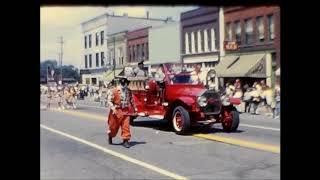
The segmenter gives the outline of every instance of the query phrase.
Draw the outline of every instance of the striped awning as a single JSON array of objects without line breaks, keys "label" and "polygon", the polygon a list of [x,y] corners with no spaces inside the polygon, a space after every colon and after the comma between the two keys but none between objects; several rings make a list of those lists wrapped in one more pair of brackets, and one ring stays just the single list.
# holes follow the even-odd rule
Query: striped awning
[{"label": "striped awning", "polygon": [[265,78],[266,76],[266,64],[265,55],[264,53],[262,54],[255,54],[236,56],[227,56],[222,58],[219,64],[215,67],[218,76],[221,77],[248,77],[261,78]]}]

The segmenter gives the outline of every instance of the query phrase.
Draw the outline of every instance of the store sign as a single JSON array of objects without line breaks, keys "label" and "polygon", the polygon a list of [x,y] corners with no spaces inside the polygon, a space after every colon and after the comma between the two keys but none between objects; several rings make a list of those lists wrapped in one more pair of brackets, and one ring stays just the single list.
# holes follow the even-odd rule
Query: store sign
[{"label": "store sign", "polygon": [[235,41],[224,41],[224,49],[227,51],[234,51],[239,49],[238,43]]}]

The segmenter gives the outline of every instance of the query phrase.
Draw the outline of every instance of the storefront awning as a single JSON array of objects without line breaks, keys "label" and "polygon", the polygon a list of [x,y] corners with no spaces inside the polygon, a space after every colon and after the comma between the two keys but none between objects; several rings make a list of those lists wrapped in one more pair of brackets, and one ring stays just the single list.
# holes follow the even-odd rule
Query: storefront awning
[{"label": "storefront awning", "polygon": [[214,68],[215,72],[216,70],[217,75],[221,77],[223,75],[226,73],[226,69],[234,62],[240,57],[238,56],[224,56],[226,57],[221,57],[220,61]]},{"label": "storefront awning", "polygon": [[114,79],[115,79],[114,75],[117,76],[124,70],[122,69],[116,69],[114,74],[114,71],[109,71],[104,74],[103,79],[104,81],[108,81],[109,82],[113,80]]},{"label": "storefront awning", "polygon": [[221,77],[248,77],[261,78],[265,78],[266,76],[266,65],[265,54],[252,54],[250,55],[242,55],[237,57],[233,56],[229,57],[227,56],[225,57],[221,60],[222,64],[218,64],[217,69],[217,75]]}]

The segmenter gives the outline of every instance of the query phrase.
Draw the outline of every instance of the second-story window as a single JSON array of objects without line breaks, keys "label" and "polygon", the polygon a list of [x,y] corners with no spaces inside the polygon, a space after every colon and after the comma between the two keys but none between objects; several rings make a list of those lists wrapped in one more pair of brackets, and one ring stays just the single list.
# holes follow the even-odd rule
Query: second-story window
[{"label": "second-story window", "polygon": [[104,60],[105,56],[104,58],[104,52],[101,52],[101,58],[100,56],[101,62],[101,66],[104,66]]},{"label": "second-story window", "polygon": [[96,67],[99,67],[99,53],[96,53]]},{"label": "second-story window", "polygon": [[269,35],[269,40],[273,41],[271,40],[273,40],[275,36],[274,31],[274,24],[273,15],[269,15],[268,17],[268,21]]},{"label": "second-story window", "polygon": [[96,33],[96,46],[100,45],[99,44],[99,33]]},{"label": "second-story window", "polygon": [[189,44],[188,39],[189,41],[188,34],[186,31],[184,40],[185,48],[185,54],[189,54],[189,50],[188,46]]},{"label": "second-story window", "polygon": [[85,55],[85,68],[88,68],[88,64],[87,55]]},{"label": "second-story window", "polygon": [[99,44],[103,45],[104,43],[104,31],[101,31],[100,34],[101,43]]},{"label": "second-story window", "polygon": [[236,40],[240,45],[241,43],[241,25],[240,21],[236,21],[235,24],[235,36]]},{"label": "second-story window", "polygon": [[93,55],[89,54],[89,66],[91,69],[92,65],[92,56]]},{"label": "second-story window", "polygon": [[263,42],[264,40],[264,29],[263,16],[259,16],[261,17],[257,17],[256,21],[257,29],[257,36],[258,42]]},{"label": "second-story window", "polygon": [[232,32],[231,23],[229,22],[230,23],[226,23],[226,35],[225,39],[228,41],[231,41],[232,39]]},{"label": "second-story window", "polygon": [[90,49],[92,44],[91,43],[92,38],[91,37],[91,33],[89,36],[89,47]]},{"label": "second-story window", "polygon": [[146,46],[146,50],[145,55],[146,53],[145,57],[146,55],[146,60],[148,60],[149,56],[149,47],[148,49],[149,45],[148,47],[148,42],[144,45]]},{"label": "second-story window", "polygon": [[87,36],[84,36],[84,44],[86,50],[87,47]]},{"label": "second-story window", "polygon": [[253,23],[252,19],[249,19],[245,20],[245,43],[247,44],[251,44],[253,41]]},{"label": "second-story window", "polygon": [[208,51],[212,51],[212,47],[211,42],[212,44],[211,40],[212,42],[211,33],[211,29],[207,29],[206,32],[207,30],[208,39],[207,37],[208,43]]},{"label": "second-story window", "polygon": [[143,44],[141,44],[142,53],[141,57],[142,55],[142,60],[145,60],[145,45]]},{"label": "second-story window", "polygon": [[203,52],[205,51],[204,44],[205,46],[204,39],[204,30],[201,30],[200,33],[200,41],[201,47],[200,51]]},{"label": "second-story window", "polygon": [[192,53],[192,40],[191,33],[192,35],[191,31],[189,34],[188,32],[188,52],[191,53]]}]

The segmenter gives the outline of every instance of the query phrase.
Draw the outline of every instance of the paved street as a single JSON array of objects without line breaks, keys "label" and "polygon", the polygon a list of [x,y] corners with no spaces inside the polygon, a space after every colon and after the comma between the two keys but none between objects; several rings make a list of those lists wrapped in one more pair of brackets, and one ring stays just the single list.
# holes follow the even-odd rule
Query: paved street
[{"label": "paved street", "polygon": [[224,133],[220,125],[216,125],[212,128],[204,130],[196,129],[190,135],[182,136],[177,135],[166,127],[164,122],[145,119],[138,119],[136,126],[132,127],[131,148],[127,149],[120,146],[121,140],[118,136],[114,141],[117,145],[108,145],[106,138],[106,108],[100,108],[99,103],[87,101],[78,101],[78,109],[61,111],[56,110],[56,104],[49,110],[41,110],[41,179],[280,179],[280,120],[261,115],[240,114],[240,125],[237,132],[231,133]]}]

